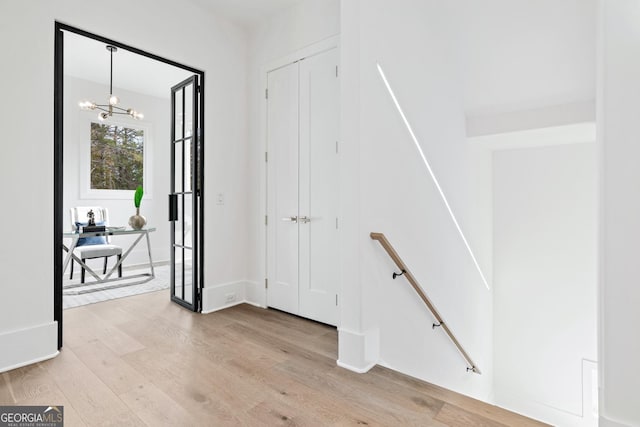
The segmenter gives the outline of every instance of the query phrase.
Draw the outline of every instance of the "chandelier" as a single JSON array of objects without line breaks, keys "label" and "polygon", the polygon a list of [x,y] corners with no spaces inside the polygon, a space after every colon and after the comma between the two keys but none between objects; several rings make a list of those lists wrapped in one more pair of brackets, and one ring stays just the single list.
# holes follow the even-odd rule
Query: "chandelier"
[{"label": "chandelier", "polygon": [[113,53],[117,51],[117,47],[111,45],[107,45],[106,48],[110,53],[110,74],[109,97],[108,104],[97,104],[91,101],[83,101],[79,102],[79,107],[84,110],[99,110],[98,118],[100,121],[104,121],[109,117],[113,116],[113,114],[128,115],[135,119],[140,120],[144,118],[143,114],[131,108],[122,108],[117,105],[119,102],[119,98],[113,94]]}]

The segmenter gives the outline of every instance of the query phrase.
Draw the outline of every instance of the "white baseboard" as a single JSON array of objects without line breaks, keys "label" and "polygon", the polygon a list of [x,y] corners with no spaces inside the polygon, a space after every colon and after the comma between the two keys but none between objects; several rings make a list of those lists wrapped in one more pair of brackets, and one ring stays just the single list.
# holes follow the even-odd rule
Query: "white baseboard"
[{"label": "white baseboard", "polygon": [[211,286],[207,286],[203,289],[202,302],[202,313],[207,314],[247,302],[246,291],[247,281],[237,281]]},{"label": "white baseboard", "polygon": [[346,369],[359,373],[364,373],[368,371],[377,364],[378,356],[374,351],[378,337],[378,333],[374,330],[362,333],[338,327],[339,355],[337,365]]},{"label": "white baseboard", "polygon": [[263,305],[256,303],[252,301],[247,300],[243,302],[246,304],[247,304],[260,308],[266,309],[268,307],[265,305]]},{"label": "white baseboard", "polygon": [[239,305],[247,303],[247,302],[243,300],[244,301],[238,301],[221,306],[208,309],[203,308],[203,309],[200,314],[208,314],[223,310],[229,308]]},{"label": "white baseboard", "polygon": [[[131,264],[123,265],[122,267],[124,271],[129,270],[144,269],[142,268],[148,269],[150,264],[142,262],[144,263],[135,264]],[[170,265],[170,260],[165,260],[167,261],[154,261],[153,264],[154,268],[159,267]]]},{"label": "white baseboard", "polygon": [[338,366],[356,373],[365,373],[367,372],[375,366],[376,366],[376,363],[371,363],[363,367],[357,367],[349,365],[338,360],[336,363]]},{"label": "white baseboard", "polygon": [[599,426],[602,427],[632,427],[632,424],[627,424],[617,421],[612,420],[606,417],[601,415],[599,418]]},{"label": "white baseboard", "polygon": [[52,358],[58,355],[57,344],[57,322],[53,321],[45,324],[14,331],[10,331],[0,334],[0,368],[0,372],[3,372]]}]

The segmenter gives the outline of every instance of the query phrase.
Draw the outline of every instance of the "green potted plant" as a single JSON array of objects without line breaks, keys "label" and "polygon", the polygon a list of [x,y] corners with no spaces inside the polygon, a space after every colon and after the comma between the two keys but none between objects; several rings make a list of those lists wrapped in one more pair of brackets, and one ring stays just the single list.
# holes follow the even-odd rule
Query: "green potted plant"
[{"label": "green potted plant", "polygon": [[134,204],[136,208],[136,214],[130,217],[129,224],[133,229],[138,230],[142,229],[146,224],[146,218],[140,214],[140,206],[143,195],[144,194],[142,186],[138,186],[135,191],[134,196]]}]

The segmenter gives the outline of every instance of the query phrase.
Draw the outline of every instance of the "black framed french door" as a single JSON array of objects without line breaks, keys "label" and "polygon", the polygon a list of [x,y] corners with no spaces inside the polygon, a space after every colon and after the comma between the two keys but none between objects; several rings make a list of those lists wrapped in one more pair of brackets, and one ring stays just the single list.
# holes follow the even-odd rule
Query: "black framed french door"
[{"label": "black framed french door", "polygon": [[169,197],[169,219],[171,223],[171,300],[180,305],[193,311],[201,311],[202,283],[200,279],[201,263],[201,237],[202,181],[201,177],[202,163],[202,142],[200,128],[201,88],[196,74],[171,88],[171,109],[172,113],[171,136],[171,187]]},{"label": "black framed french door", "polygon": [[191,304],[186,304],[187,308],[201,311],[199,292],[203,285],[203,273],[201,260],[203,256],[204,247],[203,243],[204,215],[203,200],[204,149],[202,141],[204,141],[204,88],[205,72],[197,69],[118,41],[60,22],[55,20],[54,27],[54,132],[53,136],[54,152],[54,179],[53,230],[54,280],[53,319],[58,325],[58,349],[63,348],[63,283],[62,240],[64,219],[63,204],[64,186],[63,182],[64,118],[63,110],[64,104],[64,65],[65,61],[64,34],[68,32],[123,49],[161,63],[167,64],[194,74],[196,78],[197,94],[197,113],[198,127],[192,127],[197,130],[199,160],[193,173],[197,172],[199,186],[198,191],[196,215],[197,220],[194,237],[194,246],[192,250],[197,254],[193,268],[193,275],[191,279],[198,289],[198,298],[191,297]]}]

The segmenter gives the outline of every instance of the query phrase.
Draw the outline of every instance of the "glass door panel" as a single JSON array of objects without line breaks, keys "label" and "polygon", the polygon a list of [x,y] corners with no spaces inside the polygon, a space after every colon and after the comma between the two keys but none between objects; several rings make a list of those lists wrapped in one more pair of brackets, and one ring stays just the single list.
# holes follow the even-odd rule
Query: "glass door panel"
[{"label": "glass door panel", "polygon": [[202,103],[200,99],[201,93],[198,89],[198,76],[195,75],[172,88],[172,132],[173,136],[171,154],[172,170],[170,202],[171,240],[172,249],[171,270],[171,300],[193,311],[201,311],[201,282],[198,268],[201,251],[199,244],[199,210],[201,206],[201,182],[198,178],[201,168],[201,158],[195,151],[196,146],[200,148],[202,143],[198,125],[200,114],[199,107]]}]

